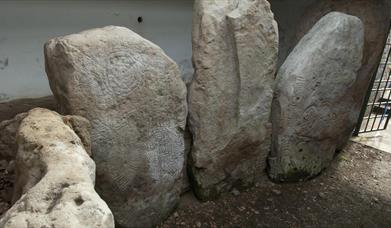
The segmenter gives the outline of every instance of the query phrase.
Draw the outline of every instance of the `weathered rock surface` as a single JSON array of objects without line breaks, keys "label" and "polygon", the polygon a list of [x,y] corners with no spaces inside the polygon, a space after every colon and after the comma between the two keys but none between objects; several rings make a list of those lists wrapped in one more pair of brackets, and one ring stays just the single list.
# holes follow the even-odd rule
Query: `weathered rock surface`
[{"label": "weathered rock surface", "polygon": [[45,45],[46,69],[52,90],[64,112],[82,116],[90,120],[92,127],[91,135],[93,157],[97,165],[97,191],[108,204],[113,212],[119,227],[145,227],[155,225],[168,215],[178,202],[182,186],[184,161],[184,132],[187,114],[186,87],[180,76],[178,66],[157,46],[125,28],[112,26],[91,30],[51,40]]},{"label": "weathered rock surface", "polygon": [[0,103],[0,160],[4,159],[9,161],[15,159],[16,153],[16,134],[20,124],[27,114],[26,112],[32,109],[37,107],[46,108],[52,110],[56,110],[57,105],[53,96],[46,97],[25,99],[19,99]]},{"label": "weathered rock surface", "polygon": [[14,196],[19,198],[13,206],[0,221],[0,227],[9,228],[48,227],[64,228],[68,227],[105,228],[114,227],[114,219],[107,205],[94,190],[95,172],[95,164],[86,152],[81,141],[77,135],[61,116],[54,112],[44,109],[37,108],[30,111],[20,126],[17,138],[18,149],[16,167],[17,182],[15,183]]},{"label": "weathered rock surface", "polygon": [[17,115],[13,118],[13,119],[0,122],[0,159],[2,160],[4,159],[9,161],[15,159],[17,150],[16,139],[16,135],[20,125],[21,121],[26,117],[27,113],[21,113]]},{"label": "weathered rock surface", "polygon": [[221,192],[230,190],[233,186],[244,187],[251,185],[256,175],[263,172],[270,145],[271,125],[269,120],[273,90],[273,84],[278,52],[278,38],[277,25],[273,18],[269,3],[265,0],[250,1],[226,0],[219,1],[199,0],[195,2],[193,25],[193,61],[195,69],[195,76],[190,87],[189,102],[190,128],[192,132],[194,141],[191,154],[191,175],[197,196],[202,199],[210,199],[218,196]]},{"label": "weathered rock surface", "polygon": [[[364,25],[364,30],[365,34],[364,39],[364,47],[362,65],[358,74],[354,87],[355,89],[350,94],[354,100],[351,104],[351,109],[355,110],[354,113],[357,116],[354,121],[348,123],[348,127],[351,133],[353,131],[357,122],[359,113],[361,109],[364,98],[371,79],[376,72],[383,50],[385,42],[387,38],[390,22],[390,1],[386,0],[317,0],[308,7],[302,16],[302,20],[298,23],[298,27],[295,38],[291,40],[291,48],[293,48],[300,40],[312,27],[319,19],[330,12],[336,11],[359,17]],[[351,135],[345,135],[344,137],[340,137],[338,144],[338,149],[342,149]]]},{"label": "weathered rock surface", "polygon": [[356,81],[362,58],[364,39],[364,30],[363,25],[359,18],[340,13],[334,12],[328,14],[319,21],[299,43],[288,57],[278,72],[272,110],[273,134],[273,143],[272,152],[269,158],[269,174],[272,179],[280,181],[295,181],[312,177],[318,174],[329,165],[335,153],[340,138],[350,134],[350,124],[356,120],[357,115],[356,110],[350,108],[355,101],[352,95],[356,88]]},{"label": "weathered rock surface", "polygon": [[[13,119],[0,122],[0,160],[4,159],[8,161],[15,159],[17,152],[16,136],[21,122],[27,115],[26,111],[25,113],[20,113],[16,115]],[[89,133],[90,125],[89,121],[82,117],[78,116],[64,116],[64,121],[67,121],[69,126],[71,126],[73,130],[77,133],[82,141],[87,153],[91,156],[91,145],[89,137]]]}]

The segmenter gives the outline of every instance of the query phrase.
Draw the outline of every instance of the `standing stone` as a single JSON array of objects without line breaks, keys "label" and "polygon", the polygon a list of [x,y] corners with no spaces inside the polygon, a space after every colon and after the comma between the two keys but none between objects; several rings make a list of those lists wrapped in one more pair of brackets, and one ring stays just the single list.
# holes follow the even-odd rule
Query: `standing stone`
[{"label": "standing stone", "polygon": [[13,195],[18,199],[15,203],[0,220],[0,227],[9,228],[50,227],[63,228],[67,227],[90,228],[114,228],[114,221],[112,213],[106,204],[94,190],[95,174],[95,164],[86,152],[82,142],[76,133],[72,130],[72,126],[67,124],[71,119],[80,117],[69,116],[63,117],[52,111],[37,108],[30,111],[21,123],[17,135],[17,143],[18,151],[16,159],[16,181]]},{"label": "standing stone", "polygon": [[356,111],[351,108],[353,101],[352,92],[356,90],[355,85],[363,54],[364,32],[363,25],[359,18],[340,13],[333,12],[322,18],[303,38],[288,57],[278,72],[272,110],[273,134],[273,143],[272,152],[269,158],[270,169],[269,173],[272,179],[279,181],[295,181],[307,179],[317,175],[331,163],[340,138],[350,134],[349,124],[357,118]]},{"label": "standing stone", "polygon": [[113,211],[118,227],[149,227],[157,224],[168,215],[178,202],[182,186],[184,161],[184,132],[187,114],[186,87],[180,76],[178,67],[159,47],[127,29],[122,27],[109,26],[104,28],[91,30],[51,40],[45,45],[46,69],[52,90],[64,112],[83,116],[90,120],[92,127],[91,133],[93,158],[97,164],[97,190]]},{"label": "standing stone", "polygon": [[[309,6],[302,15],[302,20],[297,24],[298,28],[293,39],[291,39],[291,46],[292,50],[294,47],[300,40],[314,25],[322,17],[332,11],[336,11],[359,17],[364,25],[364,44],[362,64],[360,69],[354,86],[355,90],[350,93],[354,100],[351,104],[351,109],[355,109],[354,113],[356,116],[353,121],[350,122],[348,128],[350,132],[353,132],[357,122],[360,110],[361,110],[364,98],[367,90],[371,79],[375,74],[382,55],[385,43],[389,32],[390,20],[390,0],[317,0]],[[339,138],[338,147],[340,151],[347,142],[351,135],[349,134]]]},{"label": "standing stone", "polygon": [[265,0],[222,0],[218,1],[198,0],[195,3],[195,10],[193,22],[193,59],[195,70],[195,76],[190,87],[189,102],[190,127],[194,140],[190,159],[192,180],[197,196],[202,199],[212,199],[218,196],[221,192],[228,191],[234,186],[239,188],[251,185],[257,175],[261,175],[264,169],[271,139],[271,125],[269,120],[273,90],[273,84],[277,60],[278,44],[278,33],[277,25],[273,18],[269,3]]}]

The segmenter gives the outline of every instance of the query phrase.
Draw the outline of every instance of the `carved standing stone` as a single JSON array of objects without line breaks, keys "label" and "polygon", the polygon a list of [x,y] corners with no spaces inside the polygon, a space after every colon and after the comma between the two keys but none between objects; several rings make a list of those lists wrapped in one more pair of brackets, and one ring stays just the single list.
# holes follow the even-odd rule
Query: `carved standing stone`
[{"label": "carved standing stone", "polygon": [[178,202],[182,186],[184,161],[184,134],[187,112],[185,83],[181,80],[178,66],[159,47],[125,28],[112,26],[91,30],[51,40],[45,45],[46,69],[52,90],[63,110],[67,113],[80,115],[89,119],[92,125],[92,147],[93,157],[97,165],[97,190],[112,210],[119,227],[149,227],[157,224],[168,215]]},{"label": "carved standing stone", "polygon": [[356,82],[363,54],[364,32],[363,24],[359,18],[340,13],[334,12],[326,15],[305,35],[286,60],[278,72],[272,111],[273,133],[273,143],[272,152],[269,158],[269,173],[272,179],[279,181],[297,181],[316,176],[329,165],[335,153],[340,139],[350,134],[350,124],[356,120],[357,110],[351,108],[355,101],[352,93],[356,90]]},{"label": "carved standing stone", "polygon": [[[304,13],[298,27],[295,38],[291,40],[291,46],[292,50],[294,47],[300,40],[313,26],[319,19],[330,12],[335,11],[342,12],[360,18],[364,26],[364,44],[362,65],[359,71],[357,79],[355,83],[354,90],[350,94],[354,100],[351,104],[351,109],[355,109],[354,114],[356,117],[352,119],[348,126],[349,131],[352,132],[355,128],[365,95],[365,92],[368,88],[371,78],[376,72],[383,51],[384,45],[388,35],[390,23],[390,1],[386,0],[317,0],[309,6]],[[342,149],[347,142],[351,135],[350,134],[340,138],[338,144],[338,149]]]},{"label": "carved standing stone", "polygon": [[245,187],[252,184],[256,175],[261,175],[265,167],[265,162],[270,146],[271,125],[269,120],[273,90],[273,84],[277,60],[278,44],[278,30],[271,11],[269,3],[265,0],[223,0],[219,1],[195,0],[193,27],[193,59],[195,70],[195,76],[190,86],[189,101],[190,128],[193,135],[193,145],[190,157],[192,180],[197,196],[202,199],[211,199],[217,197],[221,192],[230,190],[233,186],[240,187]]},{"label": "carved standing stone", "polygon": [[[71,116],[63,117],[52,111],[37,108],[30,111],[21,123],[17,135],[17,141],[18,151],[16,159],[16,179],[14,196],[17,201],[7,212],[0,221],[0,227],[7,228],[51,227],[114,228],[114,218],[107,205],[94,190],[95,174],[95,164],[86,152],[78,135],[72,130],[72,126],[66,123],[73,118],[81,118]],[[85,135],[87,141],[88,136]]]}]

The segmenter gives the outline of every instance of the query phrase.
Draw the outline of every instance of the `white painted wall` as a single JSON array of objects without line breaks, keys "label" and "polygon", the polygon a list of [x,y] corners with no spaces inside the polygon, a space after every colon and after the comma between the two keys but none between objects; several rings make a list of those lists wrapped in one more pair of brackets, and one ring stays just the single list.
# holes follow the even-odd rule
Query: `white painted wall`
[{"label": "white painted wall", "polygon": [[[191,61],[191,36],[192,10],[193,0],[0,0],[0,102],[12,99],[28,97],[37,97],[51,94],[44,69],[43,45],[48,39],[81,31],[87,29],[109,25],[116,25],[128,27],[163,48],[169,56],[173,58],[181,67],[185,81],[189,81],[193,73]],[[276,19],[279,23],[280,41],[280,65],[290,51],[287,45],[294,35],[298,23],[307,7],[317,0],[269,0]],[[144,22],[140,24],[136,20],[140,16],[144,17]]]},{"label": "white painted wall", "polygon": [[[85,0],[72,1],[68,0],[0,0],[0,101],[28,97],[37,97],[51,94],[44,69],[43,45],[48,39],[81,31],[87,29],[109,25],[125,26],[129,28],[163,48],[169,56],[173,58],[181,66],[185,79],[192,76],[191,55],[191,28],[193,0]],[[136,21],[140,15],[144,20],[141,24]]]}]

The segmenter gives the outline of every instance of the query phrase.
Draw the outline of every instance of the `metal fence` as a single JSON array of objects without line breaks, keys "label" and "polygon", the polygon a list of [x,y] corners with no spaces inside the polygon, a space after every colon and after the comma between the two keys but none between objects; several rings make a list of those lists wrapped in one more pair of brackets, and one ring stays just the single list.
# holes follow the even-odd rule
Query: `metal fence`
[{"label": "metal fence", "polygon": [[389,122],[391,114],[391,70],[390,72],[391,64],[391,36],[389,32],[389,36],[386,43],[383,54],[382,58],[378,66],[378,69],[372,80],[368,91],[365,100],[364,105],[360,114],[359,120],[354,133],[356,136],[361,133],[371,132],[385,130]]}]

